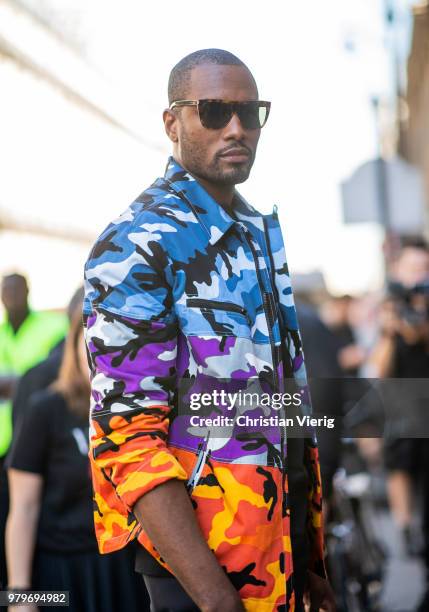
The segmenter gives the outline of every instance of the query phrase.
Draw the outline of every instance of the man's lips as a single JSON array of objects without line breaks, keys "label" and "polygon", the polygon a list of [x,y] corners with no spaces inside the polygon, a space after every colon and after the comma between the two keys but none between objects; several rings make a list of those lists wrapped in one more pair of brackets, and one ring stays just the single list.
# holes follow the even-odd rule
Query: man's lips
[{"label": "man's lips", "polygon": [[240,148],[232,149],[220,155],[220,157],[226,160],[237,162],[242,162],[247,161],[250,157],[250,153],[246,149]]}]

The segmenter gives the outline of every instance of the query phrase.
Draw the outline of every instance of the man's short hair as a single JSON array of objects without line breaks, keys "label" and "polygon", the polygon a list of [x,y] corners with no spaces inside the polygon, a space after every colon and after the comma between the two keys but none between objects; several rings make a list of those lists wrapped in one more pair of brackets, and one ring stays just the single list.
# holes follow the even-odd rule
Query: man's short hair
[{"label": "man's short hair", "polygon": [[254,81],[250,71],[243,61],[233,54],[225,50],[213,48],[209,48],[196,51],[186,56],[175,65],[170,73],[168,85],[168,94],[169,104],[176,100],[187,99],[190,82],[190,75],[193,68],[200,65],[209,64],[242,66],[248,70],[251,77]]}]

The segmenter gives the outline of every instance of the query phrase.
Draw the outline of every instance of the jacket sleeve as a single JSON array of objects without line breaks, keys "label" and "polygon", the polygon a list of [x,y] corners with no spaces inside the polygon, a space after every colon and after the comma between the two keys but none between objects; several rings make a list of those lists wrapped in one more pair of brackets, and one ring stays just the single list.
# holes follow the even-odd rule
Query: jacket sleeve
[{"label": "jacket sleeve", "polygon": [[159,251],[150,241],[150,237],[140,234],[132,240],[117,233],[107,237],[110,247],[105,249],[106,238],[96,245],[85,267],[85,295],[84,314],[85,336],[91,375],[90,458],[92,463],[114,487],[117,494],[130,512],[138,499],[153,488],[172,478],[185,480],[188,475],[167,446],[169,420],[176,379],[177,323],[172,305],[170,288],[155,261],[161,262]]}]

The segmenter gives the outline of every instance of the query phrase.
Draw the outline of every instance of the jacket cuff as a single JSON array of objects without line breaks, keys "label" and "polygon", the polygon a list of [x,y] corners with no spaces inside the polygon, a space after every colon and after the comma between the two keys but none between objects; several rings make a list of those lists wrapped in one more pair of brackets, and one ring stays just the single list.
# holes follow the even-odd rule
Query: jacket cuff
[{"label": "jacket cuff", "polygon": [[121,481],[116,487],[116,492],[130,513],[134,505],[140,498],[153,489],[163,483],[172,479],[187,480],[187,473],[172,453],[164,450],[158,450],[151,453],[145,453],[142,463],[140,463],[137,469],[130,470],[128,473],[122,476]]}]

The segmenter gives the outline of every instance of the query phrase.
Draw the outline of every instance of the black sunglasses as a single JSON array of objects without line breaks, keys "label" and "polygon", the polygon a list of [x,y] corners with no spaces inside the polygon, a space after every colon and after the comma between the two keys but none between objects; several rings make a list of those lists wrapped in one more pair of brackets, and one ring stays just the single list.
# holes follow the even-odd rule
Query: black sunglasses
[{"label": "black sunglasses", "polygon": [[176,107],[189,106],[196,106],[201,123],[205,128],[212,129],[221,129],[228,125],[234,113],[237,114],[244,129],[261,129],[265,124],[269,115],[271,103],[266,101],[246,101],[240,102],[215,99],[203,99],[199,100],[179,100],[172,102],[169,108],[172,109]]}]

